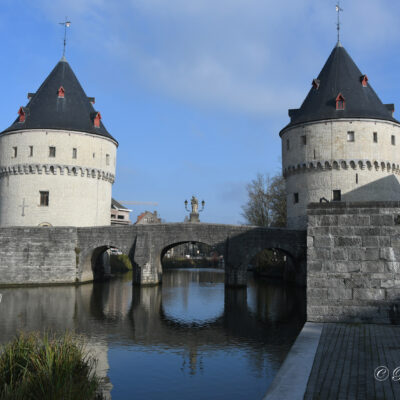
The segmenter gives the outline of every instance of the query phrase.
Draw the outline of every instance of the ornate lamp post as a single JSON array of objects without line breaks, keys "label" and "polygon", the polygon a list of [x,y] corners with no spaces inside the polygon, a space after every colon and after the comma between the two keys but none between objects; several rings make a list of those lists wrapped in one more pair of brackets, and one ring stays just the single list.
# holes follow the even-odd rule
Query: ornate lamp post
[{"label": "ornate lamp post", "polygon": [[202,208],[199,211],[198,206],[198,199],[194,196],[192,196],[191,201],[191,213],[188,207],[188,202],[186,199],[184,203],[185,205],[185,209],[190,212],[190,217],[188,222],[192,223],[196,223],[200,222],[199,217],[199,213],[203,211],[205,206],[205,202],[203,199],[201,203]]}]

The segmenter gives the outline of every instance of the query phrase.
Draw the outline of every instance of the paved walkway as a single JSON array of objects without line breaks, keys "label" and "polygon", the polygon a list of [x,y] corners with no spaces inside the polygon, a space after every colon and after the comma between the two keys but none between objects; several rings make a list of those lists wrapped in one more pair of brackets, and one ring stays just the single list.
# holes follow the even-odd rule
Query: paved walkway
[{"label": "paved walkway", "polygon": [[[306,331],[310,332],[310,323],[306,324],[271,386],[265,398],[269,400],[278,399],[297,399],[314,400],[347,399],[352,400],[379,399],[400,399],[400,326],[365,324],[345,324],[335,323],[313,324],[311,326],[320,327],[321,334],[311,337]],[[296,344],[301,338],[303,334],[311,339],[308,344],[309,349],[317,348],[311,360],[312,368],[310,368],[310,356],[305,353],[306,347],[303,353],[296,351]],[[291,376],[296,369],[303,377],[301,382],[296,378],[290,392],[284,382],[290,382]],[[286,362],[290,359],[296,363],[290,366],[291,373],[287,374],[284,369]],[[304,369],[310,371],[307,378],[304,378]],[[314,339],[314,347],[311,345]]]}]

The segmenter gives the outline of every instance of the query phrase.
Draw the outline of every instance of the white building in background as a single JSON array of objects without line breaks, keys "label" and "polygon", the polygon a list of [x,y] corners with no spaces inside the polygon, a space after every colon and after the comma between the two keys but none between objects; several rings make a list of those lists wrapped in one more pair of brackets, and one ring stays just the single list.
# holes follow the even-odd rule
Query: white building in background
[{"label": "white building in background", "polygon": [[130,217],[130,213],[132,210],[127,208],[112,198],[111,203],[111,225],[127,225],[131,224]]},{"label": "white building in background", "polygon": [[14,123],[0,134],[0,226],[93,226],[110,225],[111,190],[115,175],[117,141],[109,134],[101,121],[101,114],[93,108],[94,98],[88,98],[64,56],[36,92],[28,94],[29,101],[26,107],[21,106],[18,111],[19,116]]},{"label": "white building in background", "polygon": [[400,158],[400,123],[393,117],[394,105],[382,103],[372,88],[367,76],[360,71],[342,45],[338,42],[317,78],[312,81],[312,87],[300,108],[295,110],[289,110],[290,122],[281,132],[283,171],[286,182],[288,227],[300,229],[305,229],[307,224],[306,207],[309,202],[330,201],[381,201],[400,200],[399,170]]}]

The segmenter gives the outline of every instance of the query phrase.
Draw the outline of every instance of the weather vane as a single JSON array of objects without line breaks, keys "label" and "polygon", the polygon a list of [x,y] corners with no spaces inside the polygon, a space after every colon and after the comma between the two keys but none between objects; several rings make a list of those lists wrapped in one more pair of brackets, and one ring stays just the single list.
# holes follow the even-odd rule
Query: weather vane
[{"label": "weather vane", "polygon": [[64,25],[64,34],[63,51],[63,58],[65,55],[66,43],[67,27],[70,27],[71,23],[72,22],[68,20],[67,17],[66,17],[64,22],[61,22],[58,24],[63,25]]},{"label": "weather vane", "polygon": [[340,42],[340,12],[344,11],[342,10],[344,9],[340,8],[340,1],[338,0],[336,7],[337,17],[337,32],[338,42]]}]

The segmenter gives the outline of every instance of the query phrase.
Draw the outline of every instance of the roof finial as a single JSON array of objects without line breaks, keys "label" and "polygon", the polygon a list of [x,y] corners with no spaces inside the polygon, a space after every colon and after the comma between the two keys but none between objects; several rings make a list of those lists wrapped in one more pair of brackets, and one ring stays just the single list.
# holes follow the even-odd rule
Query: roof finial
[{"label": "roof finial", "polygon": [[64,33],[63,50],[63,59],[65,58],[66,40],[67,31],[67,27],[69,27],[71,23],[72,22],[68,20],[66,16],[64,22],[60,22],[59,24],[64,25]]},{"label": "roof finial", "polygon": [[338,0],[337,3],[336,7],[337,17],[337,34],[338,44],[340,44],[340,12],[344,10],[340,8],[340,0]]}]

